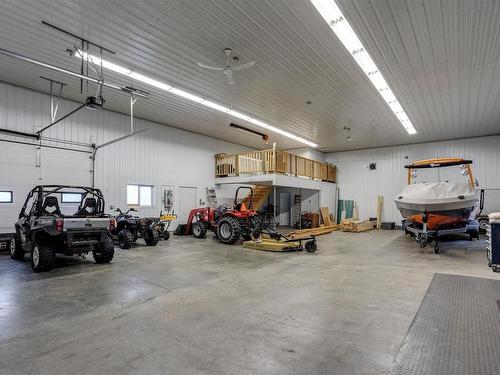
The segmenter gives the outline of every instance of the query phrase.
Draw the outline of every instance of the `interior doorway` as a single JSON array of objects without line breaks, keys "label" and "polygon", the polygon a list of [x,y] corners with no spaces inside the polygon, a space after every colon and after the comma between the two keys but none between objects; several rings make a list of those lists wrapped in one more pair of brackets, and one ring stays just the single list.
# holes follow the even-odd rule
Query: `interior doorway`
[{"label": "interior doorway", "polygon": [[291,204],[291,193],[289,192],[280,192],[279,195],[279,212],[278,221],[280,226],[290,226]]},{"label": "interior doorway", "polygon": [[192,209],[197,207],[197,200],[196,187],[181,186],[179,189],[179,206],[178,219],[180,223],[186,223],[189,215],[189,213]]}]

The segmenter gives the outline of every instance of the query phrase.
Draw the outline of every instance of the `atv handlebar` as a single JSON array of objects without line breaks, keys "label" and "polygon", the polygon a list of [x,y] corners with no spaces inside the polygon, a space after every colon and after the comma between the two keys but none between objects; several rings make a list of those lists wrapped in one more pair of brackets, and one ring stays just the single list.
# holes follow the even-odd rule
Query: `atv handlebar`
[{"label": "atv handlebar", "polygon": [[116,212],[117,212],[121,215],[125,215],[132,211],[132,212],[136,212],[138,211],[134,208],[131,208],[124,213],[122,212],[120,208],[116,208],[115,211]]}]

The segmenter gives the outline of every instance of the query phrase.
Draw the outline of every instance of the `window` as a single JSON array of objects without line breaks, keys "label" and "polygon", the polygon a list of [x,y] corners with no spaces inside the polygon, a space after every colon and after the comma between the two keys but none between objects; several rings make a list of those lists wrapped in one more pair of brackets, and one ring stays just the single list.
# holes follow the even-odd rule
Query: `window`
[{"label": "window", "polygon": [[81,193],[62,193],[61,202],[64,203],[81,203],[81,199],[82,197]]},{"label": "window", "polygon": [[145,185],[127,185],[127,205],[151,206],[152,206],[152,191],[153,187]]},{"label": "window", "polygon": [[11,191],[0,191],[0,203],[12,203],[13,201],[13,192]]}]

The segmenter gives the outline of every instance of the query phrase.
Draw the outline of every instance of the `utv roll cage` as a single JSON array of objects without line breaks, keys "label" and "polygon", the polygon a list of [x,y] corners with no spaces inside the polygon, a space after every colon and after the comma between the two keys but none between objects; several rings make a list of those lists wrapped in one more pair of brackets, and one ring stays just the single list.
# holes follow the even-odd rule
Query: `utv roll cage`
[{"label": "utv roll cage", "polygon": [[[56,211],[59,216],[63,217],[59,210],[57,198],[53,196],[54,200],[47,202],[47,198],[52,198],[50,195],[60,193],[58,194],[68,193],[81,194],[81,200],[76,214],[69,216],[78,217],[85,217],[89,215],[82,211],[91,204],[94,212],[91,216],[103,216],[104,214],[105,203],[103,195],[100,189],[92,188],[83,186],[61,185],[38,185],[29,192],[19,215],[19,218],[27,217],[31,215],[43,215],[45,207],[43,206],[51,205],[57,207]],[[28,203],[33,196],[33,204],[29,213],[27,215],[26,210]]]}]

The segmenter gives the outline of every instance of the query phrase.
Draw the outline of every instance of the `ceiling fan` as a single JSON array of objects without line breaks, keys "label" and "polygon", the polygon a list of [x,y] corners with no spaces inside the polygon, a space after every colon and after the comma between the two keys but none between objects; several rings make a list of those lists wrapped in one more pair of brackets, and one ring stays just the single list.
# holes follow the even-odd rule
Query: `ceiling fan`
[{"label": "ceiling fan", "polygon": [[[233,72],[239,71],[253,67],[255,65],[255,61],[251,61],[243,64],[230,66],[232,50],[231,48],[224,49],[224,53],[226,57],[226,65],[223,67],[220,66],[216,67],[203,64],[204,63],[197,62],[197,65],[202,68],[210,70],[220,71],[224,73],[227,79],[227,83],[231,85],[234,84]],[[240,59],[236,56],[232,56],[232,60],[237,63]]]}]

